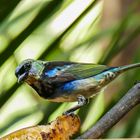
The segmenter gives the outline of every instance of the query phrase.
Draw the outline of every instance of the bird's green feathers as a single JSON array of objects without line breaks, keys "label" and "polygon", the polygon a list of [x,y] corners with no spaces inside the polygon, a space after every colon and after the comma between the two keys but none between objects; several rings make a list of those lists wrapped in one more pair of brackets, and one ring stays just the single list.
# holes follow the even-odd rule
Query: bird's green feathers
[{"label": "bird's green feathers", "polygon": [[66,69],[63,73],[69,73],[73,75],[75,77],[77,78],[75,79],[81,79],[89,77],[96,75],[109,68],[110,67],[108,67],[104,65],[89,64],[79,63],[81,64],[77,63],[79,64],[73,64],[67,68]]}]

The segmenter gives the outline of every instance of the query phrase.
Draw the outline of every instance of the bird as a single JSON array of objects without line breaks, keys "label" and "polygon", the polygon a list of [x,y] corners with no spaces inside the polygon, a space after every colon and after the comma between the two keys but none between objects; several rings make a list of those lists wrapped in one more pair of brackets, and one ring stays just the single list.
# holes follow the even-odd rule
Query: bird
[{"label": "bird", "polygon": [[16,67],[15,74],[17,78],[19,83],[21,82],[25,82],[33,88],[39,95],[40,96],[50,101],[55,102],[73,102],[77,101],[79,103],[78,104],[68,110],[64,112],[64,114],[68,114],[72,113],[83,106],[88,103],[90,98],[94,97],[96,95],[105,87],[117,77],[122,73],[130,69],[137,68],[135,67],[140,67],[140,63],[130,64],[128,65],[111,67],[104,65],[89,63],[82,63],[66,61],[46,61],[30,59],[27,59],[23,61]]}]

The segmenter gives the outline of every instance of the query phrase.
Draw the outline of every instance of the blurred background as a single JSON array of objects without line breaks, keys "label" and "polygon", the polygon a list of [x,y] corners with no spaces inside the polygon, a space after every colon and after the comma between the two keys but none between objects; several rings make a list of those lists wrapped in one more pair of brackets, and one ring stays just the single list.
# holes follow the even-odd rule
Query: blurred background
[{"label": "blurred background", "polygon": [[[76,103],[51,103],[41,98],[26,84],[19,85],[14,74],[16,66],[25,59],[29,58],[45,60],[49,61],[54,60],[60,60],[69,61],[98,63],[113,66],[123,65],[138,62],[140,62],[140,0],[130,0],[80,0],[13,0],[1,0],[0,3],[0,136],[3,136],[18,129],[39,124],[44,124],[54,119],[63,112],[75,104]],[[79,135],[84,132],[99,120],[100,117],[104,114],[133,86],[135,81],[140,79],[140,69],[136,69],[125,73],[120,76],[105,89],[104,93],[99,94],[96,98],[92,99],[89,104],[84,107],[77,112],[81,119],[82,125]],[[132,110],[118,123],[109,131],[104,136],[104,138],[127,137],[140,137],[140,106],[137,106]]]}]

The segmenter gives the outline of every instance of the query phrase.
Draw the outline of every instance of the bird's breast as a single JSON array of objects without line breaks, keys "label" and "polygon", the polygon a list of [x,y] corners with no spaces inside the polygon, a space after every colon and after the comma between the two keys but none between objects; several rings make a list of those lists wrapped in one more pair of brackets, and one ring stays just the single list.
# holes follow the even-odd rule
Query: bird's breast
[{"label": "bird's breast", "polygon": [[47,99],[48,97],[49,99],[50,95],[51,97],[54,92],[54,88],[51,86],[53,85],[51,85],[45,81],[40,79],[36,79],[33,77],[29,77],[26,81],[40,96]]}]

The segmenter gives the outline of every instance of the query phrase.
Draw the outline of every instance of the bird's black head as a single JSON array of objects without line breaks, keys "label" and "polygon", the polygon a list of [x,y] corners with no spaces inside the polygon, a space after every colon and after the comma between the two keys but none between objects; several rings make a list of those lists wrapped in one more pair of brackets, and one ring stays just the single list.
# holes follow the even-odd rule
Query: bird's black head
[{"label": "bird's black head", "polygon": [[16,67],[15,74],[18,79],[18,82],[24,81],[26,79],[31,68],[32,62],[35,60],[30,59],[26,59],[28,60],[24,60],[17,68]]},{"label": "bird's black head", "polygon": [[24,60],[17,68],[16,67],[15,74],[18,79],[18,82],[25,81],[29,84],[30,83],[34,81],[39,79],[41,75],[44,68],[44,64],[48,63],[47,62],[39,60],[27,59],[28,60]]}]

